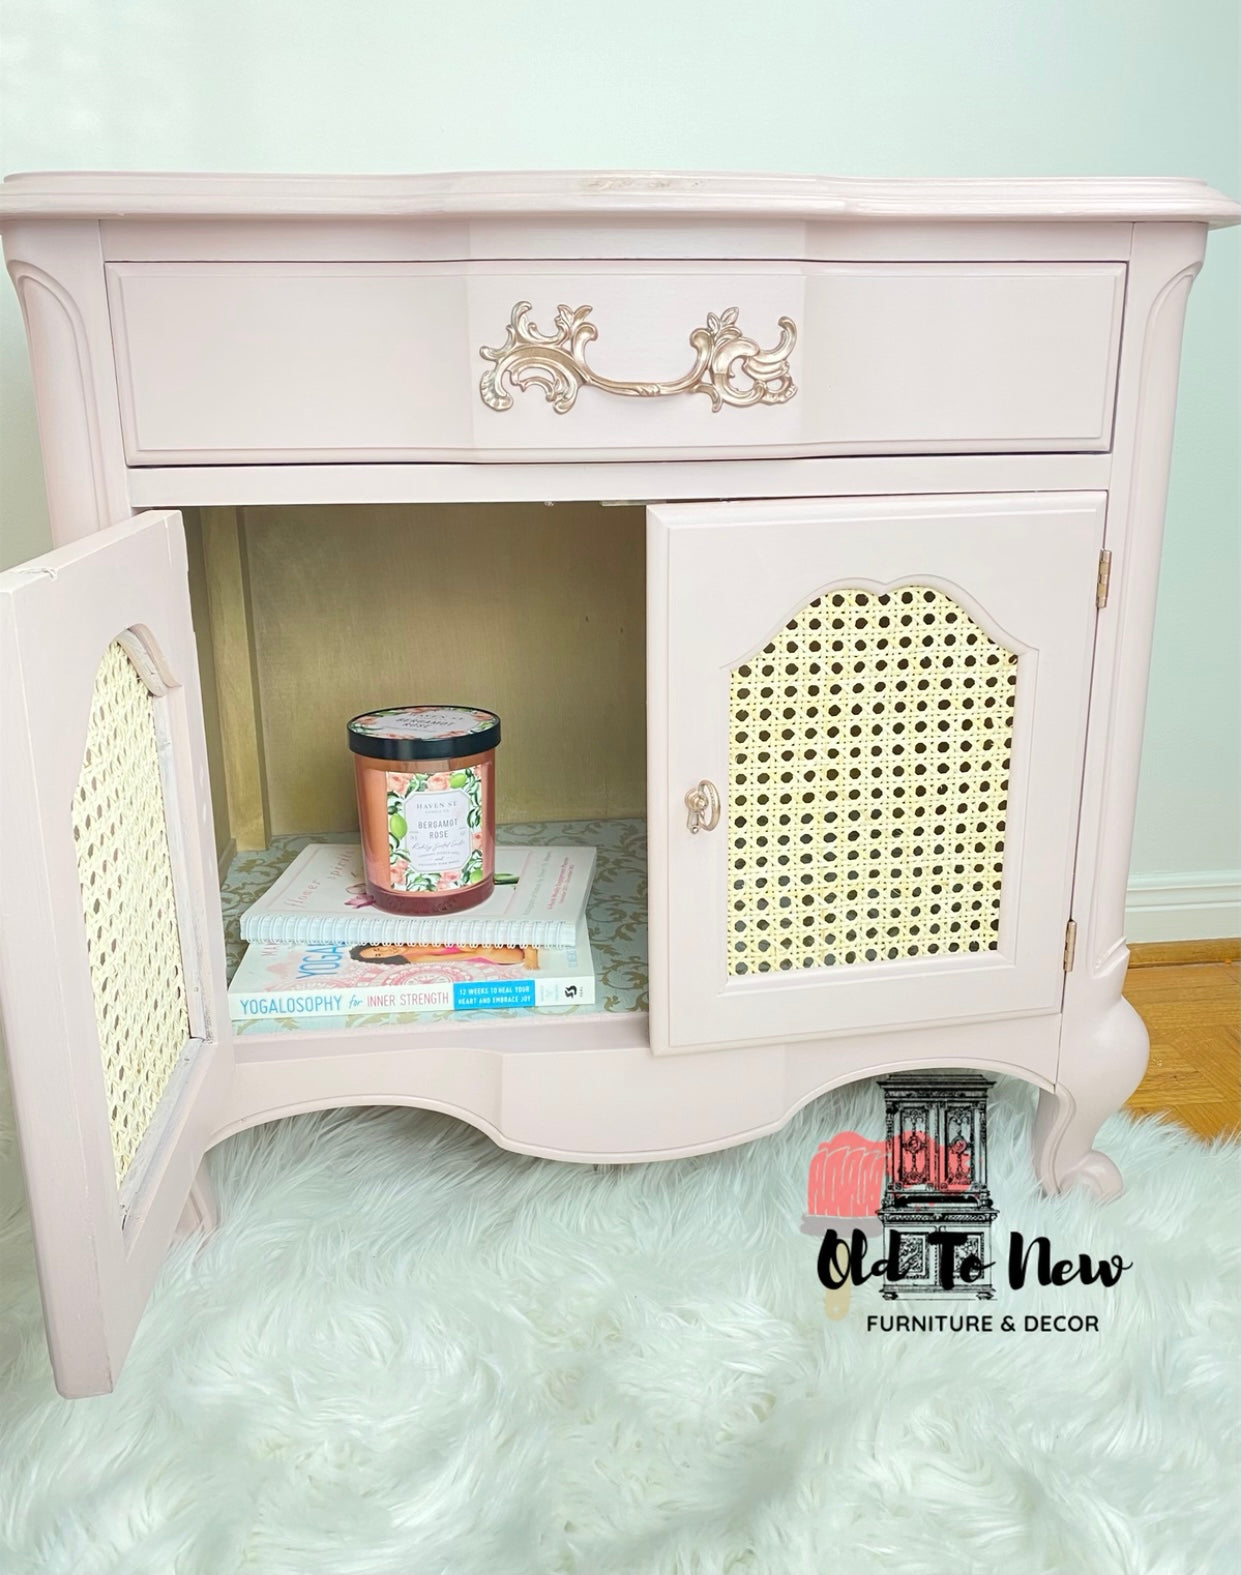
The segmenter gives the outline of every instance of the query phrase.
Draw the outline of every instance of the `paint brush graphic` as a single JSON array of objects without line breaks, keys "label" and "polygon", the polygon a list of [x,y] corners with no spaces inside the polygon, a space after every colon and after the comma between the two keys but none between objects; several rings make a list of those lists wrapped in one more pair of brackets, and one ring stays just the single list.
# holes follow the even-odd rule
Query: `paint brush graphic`
[{"label": "paint brush graphic", "polygon": [[[834,1228],[840,1238],[836,1251],[835,1264],[838,1275],[848,1275],[848,1247],[855,1229],[872,1239],[883,1231],[878,1212],[882,1203],[886,1147],[884,1140],[868,1140],[854,1132],[845,1131],[819,1146],[810,1163],[807,1190],[807,1211],[800,1230],[821,1239],[829,1228]],[[825,1289],[825,1312],[833,1322],[842,1319],[849,1309],[851,1286],[847,1277],[839,1287]]]}]

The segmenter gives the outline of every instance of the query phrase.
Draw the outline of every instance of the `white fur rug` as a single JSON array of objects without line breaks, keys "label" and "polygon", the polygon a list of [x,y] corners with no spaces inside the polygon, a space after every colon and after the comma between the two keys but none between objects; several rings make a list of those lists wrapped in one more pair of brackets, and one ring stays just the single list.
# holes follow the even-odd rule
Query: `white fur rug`
[{"label": "white fur rug", "polygon": [[588,1169],[512,1157],[445,1116],[396,1109],[299,1118],[234,1139],[213,1156],[225,1224],[201,1250],[175,1250],[114,1397],[70,1404],[55,1397],[47,1367],[10,1127],[0,1130],[0,1563],[5,1575],[229,1575],[233,1572],[391,1572],[395,1575],[657,1575],[863,1575],[870,1571],[950,1575],[1197,1575],[1236,1570],[1238,1150],[1204,1147],[1170,1127],[1115,1119],[1103,1137],[1130,1182],[1118,1204],[1040,1197],[1026,1161],[1032,1092],[1011,1082],[992,1096],[991,1174],[998,1245],[1012,1229],[1049,1234],[1057,1253],[1121,1254],[1134,1265],[1117,1286],[998,1292],[994,1313],[1095,1312],[1099,1334],[878,1334],[864,1325],[884,1305],[867,1285],[842,1323],[828,1323],[815,1273],[816,1241],[799,1232],[808,1160],[817,1144],[845,1126],[880,1135],[879,1095],[866,1085],[818,1100],[778,1136],[735,1151],[662,1166]]}]

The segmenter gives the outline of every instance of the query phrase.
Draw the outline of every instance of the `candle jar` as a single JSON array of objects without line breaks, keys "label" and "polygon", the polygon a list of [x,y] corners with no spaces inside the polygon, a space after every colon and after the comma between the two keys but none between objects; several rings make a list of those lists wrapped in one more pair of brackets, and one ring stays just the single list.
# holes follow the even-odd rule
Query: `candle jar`
[{"label": "candle jar", "polygon": [[494,887],[494,760],[500,737],[500,718],[490,711],[444,704],[384,708],[355,717],[348,722],[348,741],[353,754],[366,887],[376,905],[388,912],[431,916],[461,911],[484,901]]}]

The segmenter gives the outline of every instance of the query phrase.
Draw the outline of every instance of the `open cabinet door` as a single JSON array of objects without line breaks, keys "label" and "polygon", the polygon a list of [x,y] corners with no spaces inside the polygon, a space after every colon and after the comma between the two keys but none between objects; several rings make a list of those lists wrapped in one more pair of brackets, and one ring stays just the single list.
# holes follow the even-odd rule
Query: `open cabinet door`
[{"label": "open cabinet door", "polygon": [[49,1347],[58,1390],[70,1398],[111,1390],[229,1091],[233,1061],[203,724],[181,520],[176,513],[153,511],[0,575],[0,998]]}]

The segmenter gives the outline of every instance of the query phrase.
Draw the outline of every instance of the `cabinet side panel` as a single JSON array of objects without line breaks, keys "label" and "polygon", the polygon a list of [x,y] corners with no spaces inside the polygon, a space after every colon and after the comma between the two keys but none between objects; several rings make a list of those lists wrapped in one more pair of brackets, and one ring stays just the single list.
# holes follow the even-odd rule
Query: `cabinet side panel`
[{"label": "cabinet side panel", "polygon": [[190,596],[201,684],[203,714],[213,810],[213,831],[217,855],[222,869],[226,868],[235,846],[229,824],[229,807],[217,690],[217,676],[208,605],[206,572],[203,554],[202,527],[199,511],[187,511],[183,516],[186,540]]},{"label": "cabinet side panel", "polygon": [[204,568],[217,689],[222,761],[227,788],[230,841],[243,850],[267,847],[269,823],[262,724],[248,567],[242,511],[223,507],[202,510]]},{"label": "cabinet side panel", "polygon": [[63,220],[51,225],[35,223],[6,225],[4,240],[5,259],[20,302],[28,341],[52,539],[58,546],[125,519],[130,512],[99,224],[92,220]]},{"label": "cabinet side panel", "polygon": [[1073,902],[1078,927],[1075,965],[1067,975],[1056,1087],[1041,1094],[1033,1141],[1035,1168],[1044,1188],[1057,1193],[1079,1184],[1103,1199],[1115,1196],[1124,1185],[1113,1161],[1093,1146],[1101,1122],[1121,1107],[1143,1078],[1148,1058],[1148,1030],[1122,993],[1129,955],[1124,936],[1125,900],[1135,809],[1183,327],[1188,293],[1203,260],[1205,229],[1195,224],[1149,224],[1135,229],[1117,403],[1114,476],[1108,508],[1107,545],[1112,554],[1109,599],[1099,619]]}]

